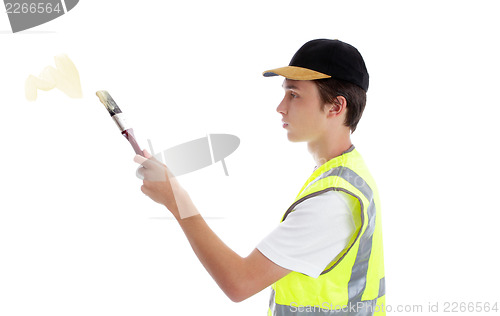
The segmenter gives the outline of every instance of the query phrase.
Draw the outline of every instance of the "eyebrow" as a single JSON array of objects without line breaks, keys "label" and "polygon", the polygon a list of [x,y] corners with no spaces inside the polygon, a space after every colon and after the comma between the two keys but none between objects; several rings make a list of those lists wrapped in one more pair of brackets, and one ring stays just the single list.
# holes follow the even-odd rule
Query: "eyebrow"
[{"label": "eyebrow", "polygon": [[301,90],[298,87],[292,84],[284,84],[282,85],[283,89],[288,90]]}]

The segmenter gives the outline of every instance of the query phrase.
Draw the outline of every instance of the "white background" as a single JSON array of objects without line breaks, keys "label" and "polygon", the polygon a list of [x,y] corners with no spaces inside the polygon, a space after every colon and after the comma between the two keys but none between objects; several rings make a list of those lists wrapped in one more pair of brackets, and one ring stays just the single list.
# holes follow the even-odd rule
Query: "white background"
[{"label": "white background", "polygon": [[[0,167],[0,316],[30,315],[264,315],[267,310],[269,288],[237,305],[226,297],[197,260],[183,234],[166,209],[148,199],[140,191],[141,182],[135,176],[134,154],[95,95],[96,90],[107,89],[131,122],[143,148],[150,138],[156,152],[215,132],[238,135],[242,144],[226,161],[230,177],[226,177],[220,163],[179,178],[214,231],[238,254],[245,256],[273,229],[315,166],[304,144],[289,143],[275,109],[283,95],[280,78],[262,78],[262,70],[287,65],[294,52],[306,41],[316,38],[337,38],[356,46],[364,57],[371,77],[367,108],[352,141],[364,157],[379,186],[382,203],[388,305],[422,305],[426,315],[429,303],[438,303],[441,313],[446,302],[493,302],[499,298],[498,245],[498,165],[500,48],[498,41],[499,20],[496,1],[232,1],[85,1],[62,17],[35,28],[12,35],[6,13],[0,12]],[[53,56],[66,52],[80,71],[84,99],[71,99],[60,91],[40,92],[37,102],[27,102],[24,96],[24,81],[30,74],[38,75],[45,66],[54,65]]]}]

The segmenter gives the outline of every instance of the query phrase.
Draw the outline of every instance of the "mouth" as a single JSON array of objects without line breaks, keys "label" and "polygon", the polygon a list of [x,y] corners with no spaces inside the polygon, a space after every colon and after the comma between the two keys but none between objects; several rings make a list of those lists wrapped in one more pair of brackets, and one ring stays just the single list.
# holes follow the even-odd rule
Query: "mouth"
[{"label": "mouth", "polygon": [[288,126],[288,125],[289,124],[284,121],[282,121],[282,127],[285,128]]}]

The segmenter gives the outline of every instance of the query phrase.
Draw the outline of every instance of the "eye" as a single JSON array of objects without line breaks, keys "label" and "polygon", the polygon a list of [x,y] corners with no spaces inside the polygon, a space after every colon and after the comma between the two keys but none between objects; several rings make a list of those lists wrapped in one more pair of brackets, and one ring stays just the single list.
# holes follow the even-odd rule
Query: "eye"
[{"label": "eye", "polygon": [[293,98],[297,98],[299,96],[293,92],[290,92],[291,97]]}]

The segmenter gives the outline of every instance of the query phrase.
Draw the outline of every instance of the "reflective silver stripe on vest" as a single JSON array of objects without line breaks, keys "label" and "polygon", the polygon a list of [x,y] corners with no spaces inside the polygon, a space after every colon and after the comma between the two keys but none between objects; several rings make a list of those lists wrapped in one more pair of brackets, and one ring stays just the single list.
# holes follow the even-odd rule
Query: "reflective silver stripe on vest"
[{"label": "reflective silver stripe on vest", "polygon": [[378,298],[379,297],[383,297],[381,296],[385,295],[385,277],[384,277],[380,279],[379,290]]},{"label": "reflective silver stripe on vest", "polygon": [[[308,184],[304,191],[314,183],[329,176],[336,176],[341,177],[361,192],[370,203],[367,210],[368,220],[366,229],[361,237],[357,254],[351,273],[351,278],[348,284],[348,295],[349,303],[345,308],[332,310],[324,309],[325,306],[314,307],[310,306],[308,310],[305,306],[301,309],[291,303],[291,306],[275,304],[274,299],[275,294],[273,289],[271,299],[273,315],[279,316],[283,315],[299,315],[303,316],[324,315],[372,315],[375,310],[376,299],[369,301],[360,301],[366,287],[367,278],[368,264],[372,248],[372,239],[375,228],[376,208],[373,198],[373,191],[363,178],[347,167],[340,166],[325,172]],[[378,297],[385,295],[385,277],[380,280]]]},{"label": "reflective silver stripe on vest", "polygon": [[348,182],[356,188],[361,191],[368,201],[371,201],[373,197],[373,193],[371,189],[366,182],[362,178],[349,168],[340,166],[329,170],[325,172],[309,183],[303,191],[304,191],[316,182],[327,177],[332,176],[338,176],[342,178]]},{"label": "reflective silver stripe on vest", "polygon": [[275,303],[275,292],[273,288],[271,286],[271,299],[270,297],[269,307],[271,311],[271,315],[275,315],[275,308],[277,305]]}]

